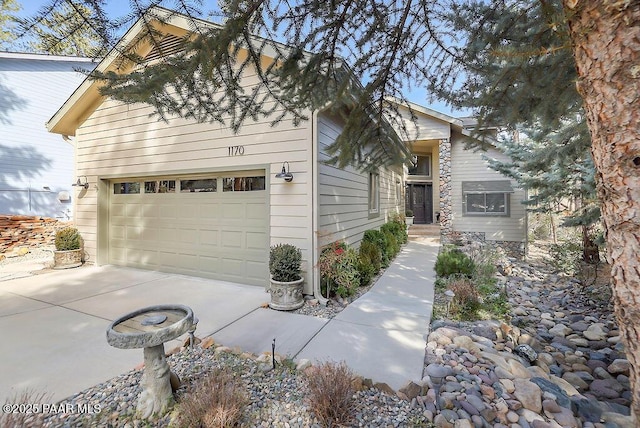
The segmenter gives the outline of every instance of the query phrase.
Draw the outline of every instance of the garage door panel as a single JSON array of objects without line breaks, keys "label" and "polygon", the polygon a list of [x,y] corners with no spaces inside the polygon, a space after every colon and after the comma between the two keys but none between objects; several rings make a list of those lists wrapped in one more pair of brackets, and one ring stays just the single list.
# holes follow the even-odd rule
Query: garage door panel
[{"label": "garage door panel", "polygon": [[220,244],[220,230],[205,230],[200,230],[199,241],[201,245],[218,247]]},{"label": "garage door panel", "polygon": [[246,249],[257,249],[259,250],[265,248],[268,244],[268,239],[267,235],[263,232],[246,232]]},{"label": "garage door panel", "polygon": [[[219,184],[217,192],[186,192],[126,194],[111,194],[109,231],[110,263],[152,269],[257,285],[266,285],[268,278],[268,216],[267,191],[224,192]],[[148,181],[160,178],[123,180],[135,182]]]}]

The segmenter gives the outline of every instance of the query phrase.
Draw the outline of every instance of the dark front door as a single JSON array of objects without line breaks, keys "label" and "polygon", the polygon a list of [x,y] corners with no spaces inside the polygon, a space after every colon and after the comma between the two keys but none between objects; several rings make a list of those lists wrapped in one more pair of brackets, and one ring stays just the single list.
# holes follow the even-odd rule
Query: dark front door
[{"label": "dark front door", "polygon": [[407,193],[406,209],[412,210],[414,214],[414,224],[429,224],[433,223],[432,208],[432,184],[408,184],[406,189]]}]

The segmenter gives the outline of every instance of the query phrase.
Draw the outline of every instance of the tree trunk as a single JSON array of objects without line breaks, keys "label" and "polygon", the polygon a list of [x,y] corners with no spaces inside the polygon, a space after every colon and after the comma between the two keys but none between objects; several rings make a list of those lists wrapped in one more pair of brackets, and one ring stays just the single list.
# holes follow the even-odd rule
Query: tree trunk
[{"label": "tree trunk", "polygon": [[598,193],[602,206],[602,215],[606,231],[608,257],[612,266],[613,293],[617,318],[628,358],[632,366],[631,372],[632,410],[637,419],[640,415],[640,164],[640,2],[615,0],[564,0],[564,6],[569,22],[569,30],[579,77],[578,89],[583,98],[592,141],[592,152],[597,172]]}]

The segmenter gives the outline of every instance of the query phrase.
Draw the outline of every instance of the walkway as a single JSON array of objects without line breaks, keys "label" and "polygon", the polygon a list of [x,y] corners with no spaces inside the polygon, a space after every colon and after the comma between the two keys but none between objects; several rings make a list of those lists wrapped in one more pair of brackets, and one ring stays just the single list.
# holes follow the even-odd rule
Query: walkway
[{"label": "walkway", "polygon": [[[49,272],[0,282],[0,365],[3,369],[3,380],[0,384],[0,402],[4,401],[14,393],[29,388],[48,392],[50,400],[54,402],[130,370],[142,361],[142,350],[123,350],[110,347],[106,342],[105,331],[112,320],[128,312],[146,306],[165,303],[178,303],[190,306],[200,321],[196,334],[200,337],[211,335],[219,343],[257,354],[271,350],[271,342],[276,338],[276,352],[300,359],[344,361],[357,373],[397,389],[408,381],[421,379],[426,336],[432,308],[434,274],[432,269],[438,249],[437,244],[424,240],[410,242],[369,292],[354,302],[332,320],[280,312],[261,308],[270,298],[262,288],[178,275],[110,266],[98,267],[88,266],[76,269]],[[177,346],[179,341],[166,344],[167,349]]]}]

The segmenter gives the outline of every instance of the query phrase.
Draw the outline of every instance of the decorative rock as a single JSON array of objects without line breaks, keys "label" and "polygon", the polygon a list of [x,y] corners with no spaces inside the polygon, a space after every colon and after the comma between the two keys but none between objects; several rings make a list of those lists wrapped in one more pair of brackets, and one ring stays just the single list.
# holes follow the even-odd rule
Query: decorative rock
[{"label": "decorative rock", "polygon": [[515,360],[509,360],[509,362],[510,372],[517,378],[528,379],[531,377],[531,373],[519,362]]},{"label": "decorative rock", "polygon": [[607,371],[612,374],[618,374],[620,373],[628,375],[630,370],[630,362],[626,359],[616,359],[607,367]]},{"label": "decorative rock", "polygon": [[422,387],[414,382],[410,380],[406,385],[399,389],[399,393],[400,392],[406,395],[409,399],[410,400],[422,394]]},{"label": "decorative rock", "polygon": [[561,407],[555,401],[551,400],[543,400],[542,405],[544,411],[547,412],[553,413],[557,413],[561,411]]},{"label": "decorative rock", "polygon": [[524,408],[539,413],[542,409],[542,405],[541,401],[542,393],[541,388],[536,384],[528,380],[522,379],[516,379],[514,382],[515,388],[514,395],[522,404]]},{"label": "decorative rock", "polygon": [[607,337],[607,331],[603,323],[596,323],[589,326],[583,333],[584,337],[590,340],[594,341],[605,340]]},{"label": "decorative rock", "polygon": [[562,379],[566,380],[568,382],[573,386],[579,391],[584,391],[590,386],[581,378],[575,373],[571,372],[567,372],[563,374]]},{"label": "decorative rock", "polygon": [[535,350],[529,345],[525,344],[519,344],[514,350],[515,353],[525,358],[531,363],[533,363],[537,358],[537,354]]},{"label": "decorative rock", "polygon": [[572,333],[573,330],[565,325],[560,323],[559,323],[547,331],[551,334],[555,336],[564,337]]},{"label": "decorative rock", "polygon": [[296,370],[299,371],[303,371],[312,365],[311,361],[308,359],[301,359],[297,362],[296,366]]}]

